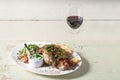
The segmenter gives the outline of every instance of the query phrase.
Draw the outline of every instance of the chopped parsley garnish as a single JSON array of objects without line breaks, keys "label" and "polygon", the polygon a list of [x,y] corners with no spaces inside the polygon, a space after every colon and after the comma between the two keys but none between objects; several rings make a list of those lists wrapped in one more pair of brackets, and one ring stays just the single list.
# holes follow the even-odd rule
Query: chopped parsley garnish
[{"label": "chopped parsley garnish", "polygon": [[25,46],[20,52],[20,54],[26,53],[27,49]]},{"label": "chopped parsley garnish", "polygon": [[54,45],[46,45],[42,48],[44,48],[49,52],[52,54],[54,51]]},{"label": "chopped parsley garnish", "polygon": [[39,54],[34,54],[33,57],[34,59],[38,59],[38,60],[42,58]]}]

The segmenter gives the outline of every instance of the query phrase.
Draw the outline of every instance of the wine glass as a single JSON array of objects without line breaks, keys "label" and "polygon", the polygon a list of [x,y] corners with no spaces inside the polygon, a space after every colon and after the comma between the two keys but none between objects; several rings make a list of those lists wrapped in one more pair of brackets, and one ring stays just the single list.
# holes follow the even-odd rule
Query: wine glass
[{"label": "wine glass", "polygon": [[78,10],[77,7],[71,7],[69,11],[69,14],[67,18],[67,23],[71,29],[71,33],[77,33],[77,34],[81,31],[77,28],[79,28],[83,22],[83,17],[79,16]]}]

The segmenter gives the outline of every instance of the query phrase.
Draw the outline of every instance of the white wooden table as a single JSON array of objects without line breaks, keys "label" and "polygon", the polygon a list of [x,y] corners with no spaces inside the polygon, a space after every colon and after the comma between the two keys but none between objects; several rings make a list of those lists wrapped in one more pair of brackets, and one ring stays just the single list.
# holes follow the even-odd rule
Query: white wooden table
[{"label": "white wooden table", "polygon": [[[70,7],[69,6],[73,5],[71,0],[33,0],[9,0],[11,1],[4,0],[0,0],[0,50],[1,48],[0,55],[0,80],[24,80],[26,79],[33,80],[47,79],[45,80],[62,79],[70,79],[95,80],[116,80],[120,79],[119,75],[120,73],[120,67],[119,69],[120,64],[119,62],[120,50],[120,4],[119,6],[120,1],[116,0],[84,0],[78,1],[80,0],[74,0],[76,1],[74,5],[77,5],[79,13],[84,19],[82,26],[78,29],[80,29],[80,33],[76,35],[71,34],[69,30],[70,29],[67,24],[66,21]],[[25,71],[21,69],[15,64],[10,60],[9,54],[10,50],[16,45],[25,41],[42,41],[64,43],[68,45],[73,49],[74,49],[74,46],[82,46],[83,48],[79,50],[77,47],[76,51],[78,51],[83,58],[83,64],[82,69],[72,74],[67,75],[63,76],[54,76],[54,77],[38,75]]]}]

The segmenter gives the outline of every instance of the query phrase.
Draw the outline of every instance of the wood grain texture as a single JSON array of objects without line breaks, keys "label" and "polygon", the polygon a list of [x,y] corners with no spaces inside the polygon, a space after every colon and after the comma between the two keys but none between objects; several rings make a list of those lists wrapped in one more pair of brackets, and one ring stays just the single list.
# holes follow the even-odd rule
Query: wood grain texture
[{"label": "wood grain texture", "polygon": [[[12,45],[17,45],[21,43],[20,41],[1,41],[0,39],[0,47],[1,51],[0,52],[0,56],[3,57],[1,62],[0,60],[0,80],[22,80],[27,79],[32,80],[36,79],[35,80],[45,79],[44,80],[68,79],[66,80],[70,79],[77,80],[75,79],[90,80],[96,79],[99,80],[111,80],[115,79],[116,80],[120,79],[119,72],[120,74],[120,69],[119,67],[120,65],[118,61],[120,60],[119,55],[120,57],[120,46],[103,46],[86,45],[88,46],[83,45],[81,49],[80,48],[81,45],[80,42],[78,43],[70,41],[66,42],[63,42],[64,44],[69,45],[70,48],[79,53],[82,58],[83,63],[80,69],[79,69],[75,72],[67,75],[59,76],[47,76],[39,75],[26,71],[22,68],[21,68],[16,64],[15,64],[9,56],[6,56],[10,54],[10,50],[6,50],[6,47],[10,47],[10,49]],[[4,45],[4,49],[3,47]]]},{"label": "wood grain texture", "polygon": [[[110,41],[119,41],[120,39],[119,33],[120,31],[119,27],[120,23],[120,13],[119,8],[120,10],[119,0],[73,0],[75,1],[69,0],[33,0],[35,1],[31,0],[0,0],[0,33],[1,31],[0,38],[1,36],[0,40],[78,40],[95,41],[105,41],[103,40]],[[66,18],[70,9],[71,6],[75,6],[73,5],[77,6],[78,10],[78,12],[84,19],[83,23],[80,29],[80,34],[76,35],[71,34],[68,26],[66,23]]]},{"label": "wood grain texture", "polygon": [[35,19],[45,19],[43,20],[50,19],[66,19],[66,16],[68,16],[68,13],[72,5],[73,7],[73,5],[77,6],[79,15],[83,16],[86,19],[120,19],[120,12],[119,8],[120,8],[119,2],[120,2],[119,0],[73,0],[49,0],[30,0],[0,0],[0,20],[12,20]]},{"label": "wood grain texture", "polygon": [[120,39],[120,34],[119,36],[120,30],[120,26],[119,28],[120,22],[120,21],[84,21],[80,28],[79,27],[80,33],[76,35],[71,33],[71,30],[67,24],[66,21],[16,21],[1,21],[0,24],[0,32],[1,32],[0,36],[0,40],[44,40],[63,40],[79,40],[98,41],[102,41],[106,40],[109,41],[119,41]]}]

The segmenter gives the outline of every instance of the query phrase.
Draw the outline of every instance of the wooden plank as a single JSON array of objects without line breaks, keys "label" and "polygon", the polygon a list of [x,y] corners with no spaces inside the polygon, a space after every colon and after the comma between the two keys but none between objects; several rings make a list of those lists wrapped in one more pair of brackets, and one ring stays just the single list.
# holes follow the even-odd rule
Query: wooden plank
[{"label": "wooden plank", "polygon": [[11,1],[4,0],[0,0],[0,20],[22,20],[27,19],[25,20],[37,19],[44,20],[53,19],[57,20],[61,19],[65,20],[69,13],[70,7],[74,5],[78,7],[78,11],[79,15],[83,16],[86,19],[120,19],[120,7],[119,3],[120,1],[116,0],[99,0],[75,0],[73,3],[73,0],[41,0],[23,0],[9,0]]},{"label": "wooden plank", "polygon": [[80,32],[79,34],[73,34],[72,35],[71,30],[65,21],[11,21],[1,21],[0,24],[0,40],[59,40],[57,41],[64,40],[71,40],[92,41],[119,41],[120,39],[120,29],[119,24],[120,26],[120,21],[84,21],[81,27],[79,28]]}]

